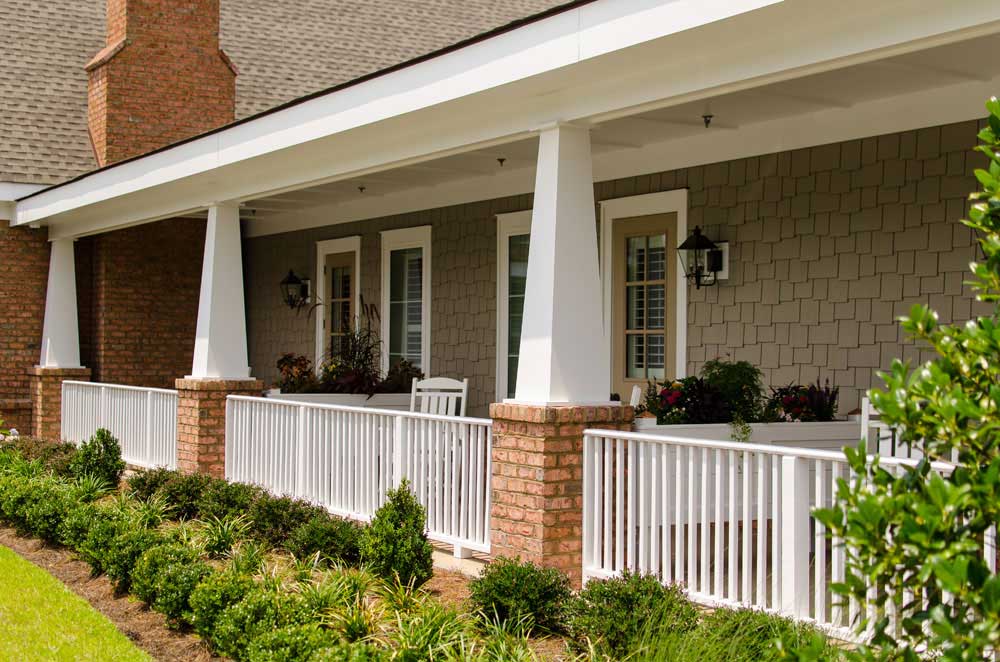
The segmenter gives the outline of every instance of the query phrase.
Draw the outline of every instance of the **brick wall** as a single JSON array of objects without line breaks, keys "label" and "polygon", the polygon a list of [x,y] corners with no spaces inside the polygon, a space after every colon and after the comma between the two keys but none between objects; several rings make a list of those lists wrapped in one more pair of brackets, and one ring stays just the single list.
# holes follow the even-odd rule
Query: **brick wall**
[{"label": "brick wall", "polygon": [[[173,388],[176,379],[190,373],[195,339],[205,230],[204,221],[193,219],[172,219],[99,235],[83,242],[76,255],[86,255],[78,265],[78,297],[81,302],[81,350],[84,364],[93,369],[93,381],[166,388]],[[93,264],[89,272],[81,268],[88,260]]]},{"label": "brick wall", "polygon": [[99,164],[113,163],[232,122],[235,110],[235,70],[219,48],[219,0],[107,0],[107,46],[88,65],[88,118],[92,141]]},{"label": "brick wall", "polygon": [[[920,351],[902,337],[895,319],[916,302],[932,304],[945,321],[963,321],[985,310],[962,283],[976,251],[971,231],[957,222],[965,215],[967,194],[978,187],[972,173],[980,158],[968,150],[976,144],[977,125],[974,121],[597,183],[594,190],[597,201],[687,187],[689,192],[688,226],[701,225],[709,238],[730,241],[730,279],[717,287],[688,290],[688,373],[695,373],[705,361],[719,356],[746,359],[761,367],[770,385],[827,379],[841,387],[841,414],[856,408],[863,391],[875,383],[874,370],[887,368],[894,357],[920,359]],[[313,356],[315,320],[281,306],[278,283],[290,267],[315,279],[315,241],[362,234],[362,292],[367,302],[379,302],[379,231],[394,228],[432,224],[432,366],[435,374],[470,377],[470,413],[481,416],[495,396],[496,256],[495,214],[531,208],[530,194],[403,215],[251,239],[245,242],[250,359],[255,374],[270,382],[275,378],[274,360],[285,350]]]},{"label": "brick wall", "polygon": [[39,361],[47,281],[49,249],[46,232],[22,227],[11,229],[6,221],[0,221],[0,417],[20,430],[30,429],[29,381],[27,370]]}]

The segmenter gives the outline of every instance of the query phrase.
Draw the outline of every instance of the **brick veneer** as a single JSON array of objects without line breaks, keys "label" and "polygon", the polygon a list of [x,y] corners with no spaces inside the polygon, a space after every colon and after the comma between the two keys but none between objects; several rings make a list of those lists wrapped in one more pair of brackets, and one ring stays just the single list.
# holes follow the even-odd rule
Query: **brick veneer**
[{"label": "brick veneer", "polygon": [[234,118],[236,70],[219,46],[219,0],[107,0],[107,46],[88,63],[88,121],[91,140],[99,163],[103,165],[135,156],[231,122]]},{"label": "brick veneer", "polygon": [[91,372],[88,368],[45,368],[34,366],[27,371],[31,381],[32,421],[32,435],[44,439],[61,440],[61,400],[62,382],[68,380],[89,381]]},{"label": "brick veneer", "polygon": [[25,227],[10,228],[7,221],[0,221],[0,417],[23,433],[30,429],[30,406],[28,369],[39,361],[40,347],[48,273],[49,249],[46,232]]},{"label": "brick veneer", "polygon": [[171,219],[104,234],[78,242],[78,295],[80,315],[81,355],[84,364],[92,368],[94,381],[172,389],[177,376],[190,372],[194,348],[206,222],[198,219]]},{"label": "brick veneer", "polygon": [[265,384],[259,380],[215,380],[177,379],[175,387],[178,391],[178,466],[180,470],[189,473],[204,473],[218,477],[224,477],[226,402],[227,395],[261,395]]},{"label": "brick veneer", "polygon": [[588,428],[631,430],[634,410],[628,406],[544,406],[499,403],[489,406],[493,425],[491,535],[492,555],[517,557],[564,570],[577,586],[582,578],[583,431]]}]

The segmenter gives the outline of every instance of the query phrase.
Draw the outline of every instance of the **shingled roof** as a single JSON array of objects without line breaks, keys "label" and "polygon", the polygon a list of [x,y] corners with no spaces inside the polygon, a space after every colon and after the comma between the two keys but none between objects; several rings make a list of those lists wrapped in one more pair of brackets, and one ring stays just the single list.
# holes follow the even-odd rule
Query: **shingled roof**
[{"label": "shingled roof", "polygon": [[[244,118],[291,100],[425,54],[514,21],[563,4],[563,0],[249,0],[221,0],[221,44],[238,68],[236,118]],[[104,44],[104,0],[0,0],[0,43],[4,43],[4,60],[0,70],[0,182],[51,184],[82,174],[97,167],[88,136],[86,119],[87,77],[83,67]]]}]

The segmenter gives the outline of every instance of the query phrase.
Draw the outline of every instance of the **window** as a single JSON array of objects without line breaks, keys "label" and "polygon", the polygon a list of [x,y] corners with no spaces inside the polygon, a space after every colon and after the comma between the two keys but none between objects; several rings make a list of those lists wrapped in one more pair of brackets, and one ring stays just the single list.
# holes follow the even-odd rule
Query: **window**
[{"label": "window", "polygon": [[430,290],[430,226],[382,232],[382,318],[383,366],[385,370],[405,359],[413,364],[427,375],[430,371],[430,340],[429,336]]},{"label": "window", "polygon": [[515,397],[525,293],[530,235],[531,211],[498,215],[498,266],[497,369],[497,397],[510,399]]},{"label": "window", "polygon": [[317,254],[316,299],[321,305],[317,311],[316,348],[316,368],[326,359],[339,351],[341,342],[345,334],[356,327],[359,321],[360,249],[360,236],[317,242]]}]

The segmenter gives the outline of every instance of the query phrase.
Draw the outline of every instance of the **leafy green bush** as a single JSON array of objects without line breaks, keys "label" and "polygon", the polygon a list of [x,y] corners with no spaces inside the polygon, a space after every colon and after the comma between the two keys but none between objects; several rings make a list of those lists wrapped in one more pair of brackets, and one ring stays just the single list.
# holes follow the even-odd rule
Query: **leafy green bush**
[{"label": "leafy green bush", "polygon": [[65,515],[59,529],[59,541],[64,545],[81,553],[89,563],[91,559],[83,552],[91,528],[103,525],[103,521],[113,519],[114,515],[107,509],[93,503],[76,503]]},{"label": "leafy green bush", "polygon": [[69,470],[74,476],[93,475],[111,485],[118,486],[126,463],[122,460],[120,443],[107,429],[100,428],[90,439],[82,444],[69,463]]},{"label": "leafy green bush", "polygon": [[715,359],[705,363],[701,372],[702,377],[708,385],[721,394],[729,409],[729,420],[747,422],[760,421],[764,388],[762,374],[759,368],[746,361],[728,361],[720,359]]},{"label": "leafy green bush", "polygon": [[155,600],[153,604],[153,608],[167,617],[170,625],[177,626],[185,622],[191,623],[192,613],[190,601],[191,596],[196,588],[203,580],[215,571],[206,563],[201,561],[189,562],[183,561],[169,564],[165,567],[157,583]]},{"label": "leafy green bush", "polygon": [[723,660],[727,662],[758,662],[762,660],[786,659],[784,652],[808,647],[810,655],[804,658],[815,662],[839,660],[839,652],[814,627],[796,623],[790,619],[760,611],[745,609],[718,609],[704,617],[697,627],[684,630],[671,629],[672,617],[662,611],[655,611],[643,631],[642,641],[635,645],[636,659],[643,662],[665,660],[681,662],[706,662],[710,660]]},{"label": "leafy green bush", "polygon": [[265,495],[255,501],[250,511],[250,517],[254,524],[254,535],[263,542],[274,547],[280,547],[294,530],[317,515],[325,514],[325,510],[304,501],[283,497],[276,497]]},{"label": "leafy green bush", "polygon": [[286,550],[298,558],[310,557],[318,553],[322,558],[355,566],[360,562],[360,545],[362,530],[358,525],[341,519],[323,514],[318,514],[292,531],[285,545]]},{"label": "leafy green bush", "polygon": [[622,576],[606,580],[591,580],[568,605],[568,623],[572,647],[584,652],[591,644],[597,652],[621,659],[627,656],[642,633],[648,619],[653,612],[660,615],[660,627],[671,632],[688,632],[698,624],[698,612],[678,585],[663,586],[656,577],[625,572]]},{"label": "leafy green bush", "polygon": [[535,628],[550,632],[560,632],[564,626],[565,607],[572,596],[569,580],[565,574],[556,569],[539,567],[531,562],[499,557],[488,564],[477,579],[470,583],[471,602],[484,618],[505,623],[523,624],[528,631]]},{"label": "leafy green bush", "polygon": [[[1000,519],[1000,437],[997,426],[997,403],[1000,399],[1000,217],[1000,101],[993,97],[987,104],[988,124],[979,134],[979,151],[987,157],[988,169],[974,171],[984,190],[969,197],[973,202],[966,225],[976,232],[984,259],[970,265],[974,275],[971,284],[980,300],[994,304],[993,313],[958,326],[939,324],[937,314],[922,305],[914,306],[901,326],[912,339],[936,352],[937,358],[915,368],[897,360],[883,377],[886,389],[872,389],[870,396],[884,423],[900,430],[901,443],[921,449],[923,458],[914,466],[887,471],[876,456],[869,461],[860,449],[847,452],[852,480],[839,482],[834,508],[818,511],[815,516],[846,546],[846,581],[833,586],[841,599],[859,600],[861,612],[875,615],[856,624],[859,631],[871,626],[871,645],[859,648],[860,659],[919,659],[930,650],[948,660],[979,660],[991,657],[1000,631],[1000,577],[988,567],[993,548],[983,554],[983,537]],[[953,470],[945,472],[932,466],[932,461],[958,459]],[[894,632],[886,613],[894,610],[903,628]],[[870,596],[866,586],[880,587]],[[913,595],[904,605],[900,595]]]},{"label": "leafy green bush", "polygon": [[410,490],[408,481],[404,479],[398,489],[389,490],[386,501],[376,512],[369,526],[364,529],[361,540],[361,555],[363,562],[369,565],[376,574],[389,579],[395,578],[404,585],[420,586],[432,576],[432,549],[425,532],[426,526],[425,510]]},{"label": "leafy green bush", "polygon": [[0,442],[0,450],[11,450],[27,461],[38,461],[47,470],[55,475],[64,477],[71,475],[69,469],[73,456],[78,452],[75,444],[50,441],[21,435],[17,437],[10,437]]},{"label": "leafy green bush", "polygon": [[145,501],[149,499],[159,492],[165,484],[181,474],[178,471],[160,468],[138,471],[127,479],[129,493],[136,499],[141,501]]},{"label": "leafy green bush", "polygon": [[214,479],[204,474],[186,474],[174,472],[159,488],[157,493],[163,497],[171,507],[174,516],[180,519],[193,519],[199,515],[198,505],[206,488]]},{"label": "leafy green bush", "polygon": [[24,511],[25,528],[31,533],[49,543],[56,543],[60,541],[60,531],[62,523],[77,501],[72,488],[64,483],[51,479],[37,479],[29,482]]},{"label": "leafy green bush", "polygon": [[228,571],[210,575],[195,588],[190,597],[189,601],[191,608],[191,623],[197,633],[207,640],[211,638],[221,614],[229,607],[241,601],[255,586],[254,580],[246,575]]},{"label": "leafy green bush", "polygon": [[[387,651],[367,642],[356,642],[352,643],[343,643],[315,651],[307,662],[386,662],[392,658],[391,654]],[[412,659],[400,656],[399,660],[407,660]]]},{"label": "leafy green bush", "polygon": [[198,553],[189,547],[178,543],[165,543],[147,549],[138,560],[132,573],[132,593],[148,604],[152,605],[156,599],[159,588],[159,581],[168,566],[176,564],[194,564],[198,559]]},{"label": "leafy green bush", "polygon": [[[162,543],[162,535],[153,530],[134,526],[128,520],[118,519],[113,525],[116,535],[112,536],[100,554],[100,566],[119,592],[126,592],[130,587],[133,570],[140,557],[149,549]],[[87,544],[92,544],[89,536]]]},{"label": "leafy green bush", "polygon": [[339,642],[336,635],[314,623],[288,626],[258,636],[250,644],[245,657],[250,662],[288,662],[309,660],[312,655],[321,650],[337,646]]},{"label": "leafy green bush", "polygon": [[249,513],[254,503],[266,493],[260,487],[243,483],[233,483],[220,479],[215,479],[208,483],[202,493],[198,503],[199,517],[205,520],[215,517],[221,520]]},{"label": "leafy green bush", "polygon": [[301,599],[295,594],[273,590],[265,587],[256,587],[250,591],[238,602],[228,607],[221,613],[209,638],[211,644],[216,652],[238,660],[244,659],[249,644],[260,635],[284,627],[303,623],[306,613],[303,608]]}]

